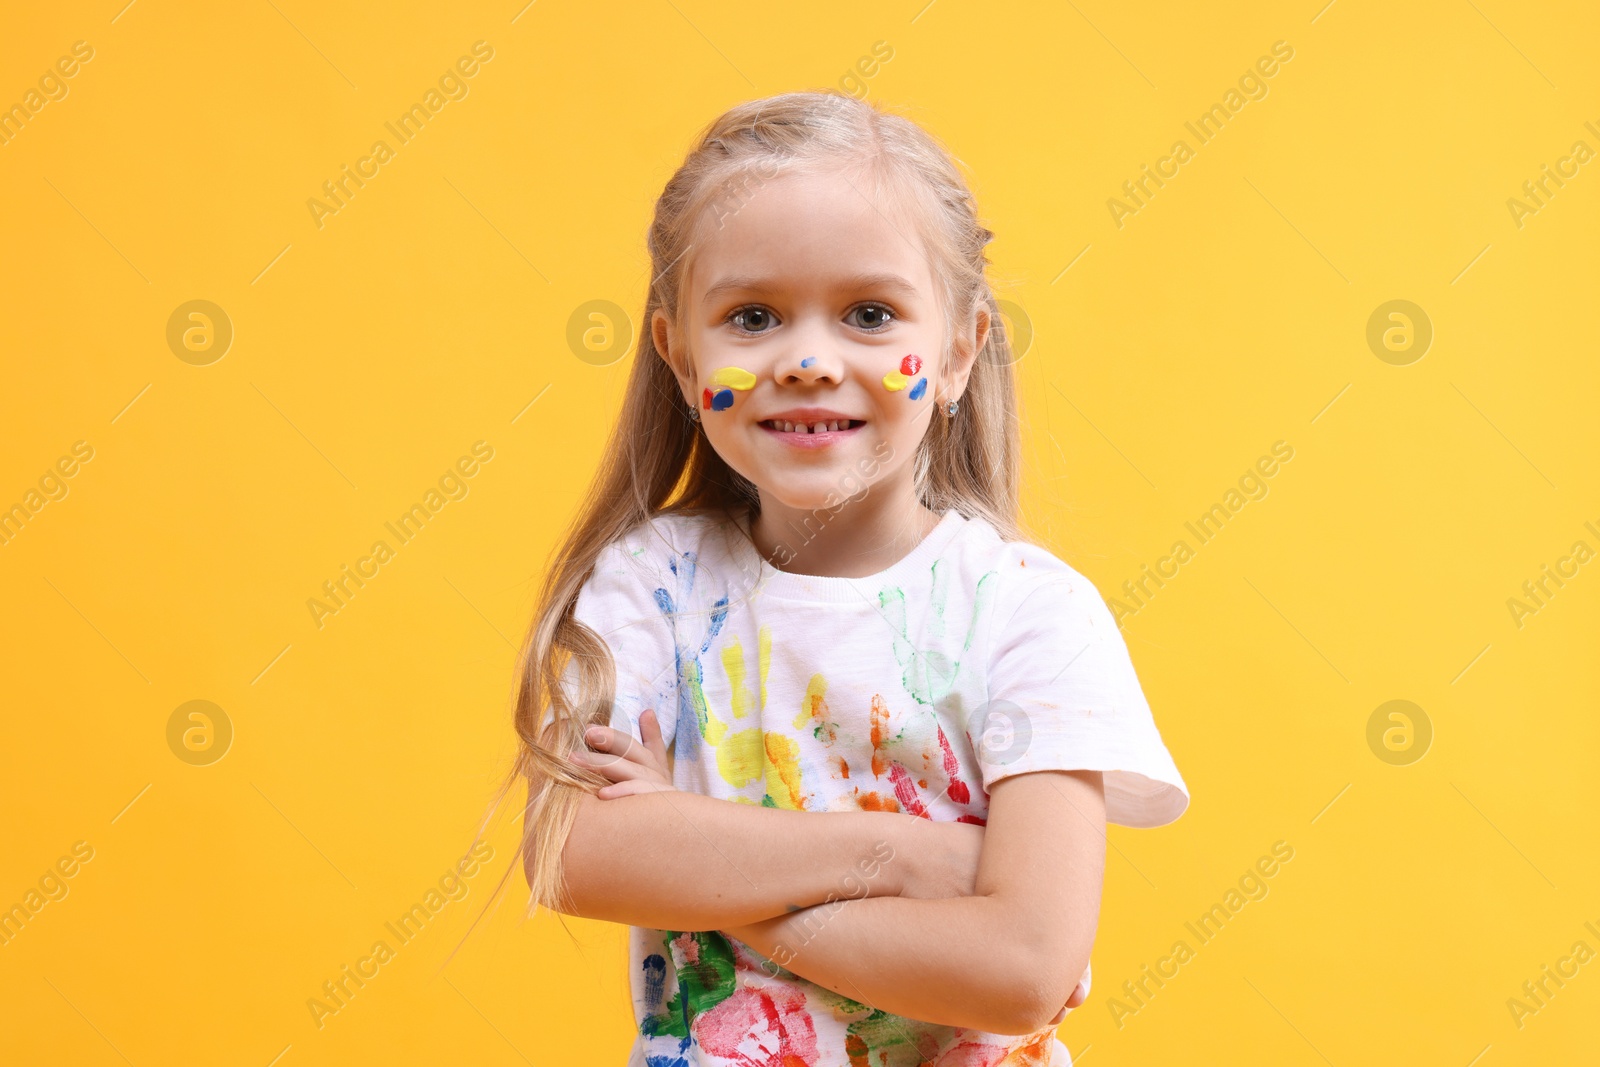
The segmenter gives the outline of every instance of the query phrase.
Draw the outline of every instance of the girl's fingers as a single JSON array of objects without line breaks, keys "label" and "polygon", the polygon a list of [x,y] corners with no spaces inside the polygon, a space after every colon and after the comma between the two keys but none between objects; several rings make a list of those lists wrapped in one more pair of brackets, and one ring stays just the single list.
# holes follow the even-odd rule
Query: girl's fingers
[{"label": "girl's fingers", "polygon": [[642,763],[648,754],[642,745],[629,734],[608,727],[592,726],[585,733],[585,740],[592,750],[590,756],[596,762],[611,760],[625,760]]},{"label": "girl's fingers", "polygon": [[1066,1003],[1051,1021],[1049,1025],[1058,1025],[1063,1022],[1069,1010],[1081,1005],[1085,1000],[1087,995],[1081,980],[1073,991]]},{"label": "girl's fingers", "polygon": [[606,753],[580,752],[571,753],[568,758],[576,765],[593,771],[614,782],[628,781],[641,778],[656,776],[656,772],[635,762]]},{"label": "girl's fingers", "polygon": [[640,723],[641,735],[646,746],[662,767],[666,766],[666,751],[658,719],[653,709],[647,709],[640,715]]},{"label": "girl's fingers", "polygon": [[[595,763],[623,760],[633,763],[666,778],[667,761],[658,723],[652,728],[641,715],[640,728],[648,743],[642,743],[626,732],[600,726],[590,727],[585,734],[585,739],[594,751],[589,754]],[[654,712],[649,712],[651,723],[654,719]]]}]

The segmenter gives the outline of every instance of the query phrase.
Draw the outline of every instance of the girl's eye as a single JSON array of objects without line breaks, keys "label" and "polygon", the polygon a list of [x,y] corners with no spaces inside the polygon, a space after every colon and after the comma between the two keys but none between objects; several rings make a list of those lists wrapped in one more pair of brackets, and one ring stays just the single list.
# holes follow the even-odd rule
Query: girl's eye
[{"label": "girl's eye", "polygon": [[[757,334],[769,331],[776,322],[775,316],[766,308],[756,305],[737,308],[725,320],[747,334]],[[894,314],[886,305],[870,304],[857,305],[848,313],[853,324],[864,330],[876,332],[881,330],[894,319]]]},{"label": "girl's eye", "polygon": [[867,330],[879,330],[894,318],[893,312],[883,305],[873,304],[862,304],[851,310],[849,314],[853,316],[860,315],[861,317],[856,324]]},{"label": "girl's eye", "polygon": [[737,309],[729,315],[727,321],[738,327],[742,331],[748,333],[768,332],[767,328],[774,322],[774,318],[768,309],[757,306],[750,306]]}]

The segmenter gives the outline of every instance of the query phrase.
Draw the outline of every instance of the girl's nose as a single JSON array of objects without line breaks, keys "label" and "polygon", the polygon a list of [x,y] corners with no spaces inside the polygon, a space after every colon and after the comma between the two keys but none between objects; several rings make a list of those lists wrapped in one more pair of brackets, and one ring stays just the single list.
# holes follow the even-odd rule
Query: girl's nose
[{"label": "girl's nose", "polygon": [[823,380],[839,381],[839,372],[836,359],[812,350],[796,352],[785,357],[777,368],[777,377],[780,384],[811,384]]}]

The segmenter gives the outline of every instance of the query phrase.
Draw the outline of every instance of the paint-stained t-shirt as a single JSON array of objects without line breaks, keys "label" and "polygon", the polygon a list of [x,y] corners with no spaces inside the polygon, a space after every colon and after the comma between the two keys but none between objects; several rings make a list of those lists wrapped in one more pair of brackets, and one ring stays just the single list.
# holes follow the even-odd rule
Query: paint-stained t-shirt
[{"label": "paint-stained t-shirt", "polygon": [[[679,514],[657,516],[605,548],[575,604],[575,616],[605,638],[617,663],[618,686],[609,725],[639,737],[639,712],[655,709],[678,788],[741,803],[808,811],[890,810],[939,821],[986,822],[990,787],[1008,775],[1047,769],[1103,771],[1108,822],[1150,828],[1175,820],[1188,805],[1188,790],[1157,729],[1120,632],[1093,584],[1050,552],[1027,542],[1004,542],[989,523],[949,511],[919,545],[887,570],[865,578],[813,576],[778,570],[750,542],[748,519]],[[891,1015],[812,983],[725,934],[631,928],[629,976],[637,1032],[628,1067],[1066,1067],[1072,1060],[1052,1027],[1028,1035],[997,1035]]]}]

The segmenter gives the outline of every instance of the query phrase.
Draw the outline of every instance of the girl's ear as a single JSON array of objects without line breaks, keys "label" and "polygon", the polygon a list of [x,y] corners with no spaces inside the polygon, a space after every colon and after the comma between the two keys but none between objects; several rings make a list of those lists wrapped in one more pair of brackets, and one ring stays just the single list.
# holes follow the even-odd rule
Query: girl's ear
[{"label": "girl's ear", "polygon": [[671,320],[663,309],[657,308],[652,314],[650,326],[653,346],[657,354],[666,364],[677,379],[686,401],[692,408],[695,404],[693,380],[684,364],[684,349],[672,326]]},{"label": "girl's ear", "polygon": [[959,399],[964,392],[978,353],[984,348],[992,323],[987,304],[980,299],[975,304],[967,319],[958,327],[952,348],[951,365],[947,371],[949,384],[945,393],[946,399]]}]

